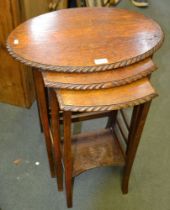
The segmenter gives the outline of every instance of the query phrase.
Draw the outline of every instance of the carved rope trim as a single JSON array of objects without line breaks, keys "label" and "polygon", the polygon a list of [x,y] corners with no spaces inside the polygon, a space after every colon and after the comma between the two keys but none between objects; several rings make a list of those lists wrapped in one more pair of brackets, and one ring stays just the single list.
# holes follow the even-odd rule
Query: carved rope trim
[{"label": "carved rope trim", "polygon": [[94,106],[71,106],[63,105],[62,100],[59,94],[57,94],[58,99],[60,108],[62,111],[66,111],[79,112],[89,112],[104,111],[117,110],[134,106],[150,101],[155,97],[159,95],[156,92],[145,97],[132,101],[130,101],[126,103],[114,104],[110,105]]},{"label": "carved rope trim", "polygon": [[44,82],[46,87],[53,88],[67,89],[76,90],[85,90],[100,89],[104,89],[108,88],[115,87],[128,84],[137,80],[142,79],[142,78],[147,76],[152,73],[152,72],[156,70],[156,66],[155,66],[151,69],[149,69],[137,75],[120,80],[116,81],[109,81],[104,83],[88,84],[76,84],[64,83],[54,82],[48,81],[44,76]]},{"label": "carved rope trim", "polygon": [[13,50],[9,43],[7,42],[6,46],[9,53],[9,54],[17,60],[26,65],[43,70],[53,71],[62,72],[79,72],[83,73],[90,72],[96,72],[101,71],[110,70],[118,68],[127,66],[135,63],[145,59],[146,58],[154,54],[154,52],[158,50],[162,44],[164,39],[164,37],[162,37],[155,47],[154,47],[145,53],[129,59],[114,63],[96,66],[57,66],[42,64],[28,60],[16,54]]}]

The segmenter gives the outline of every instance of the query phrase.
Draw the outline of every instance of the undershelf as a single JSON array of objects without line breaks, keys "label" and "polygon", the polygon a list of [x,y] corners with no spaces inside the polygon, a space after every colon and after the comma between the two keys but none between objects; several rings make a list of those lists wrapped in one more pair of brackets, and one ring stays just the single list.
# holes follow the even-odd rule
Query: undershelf
[{"label": "undershelf", "polygon": [[104,129],[96,132],[84,133],[73,136],[72,143],[73,166],[73,176],[76,176],[85,171],[94,168],[104,166],[122,166],[125,164],[125,160],[119,145],[118,140],[114,137],[113,136],[112,131],[109,129]]}]

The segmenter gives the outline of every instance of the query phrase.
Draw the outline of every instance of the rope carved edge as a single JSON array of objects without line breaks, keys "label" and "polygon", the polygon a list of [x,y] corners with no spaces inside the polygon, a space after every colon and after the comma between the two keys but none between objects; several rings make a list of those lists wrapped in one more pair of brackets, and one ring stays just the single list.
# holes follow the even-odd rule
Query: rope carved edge
[{"label": "rope carved edge", "polygon": [[96,83],[90,84],[76,84],[64,83],[54,82],[48,81],[44,76],[44,82],[46,87],[53,88],[67,89],[76,90],[90,90],[99,89],[103,89],[125,85],[143,78],[144,77],[148,76],[150,74],[157,69],[149,69],[137,75],[120,80],[116,81],[111,81],[100,83],[94,84]]},{"label": "rope carved edge", "polygon": [[94,106],[67,106],[63,105],[62,100],[59,95],[58,93],[57,96],[59,103],[60,109],[63,111],[81,112],[89,112],[104,111],[117,110],[134,106],[145,103],[146,102],[150,101],[158,95],[157,93],[152,93],[154,94],[151,94],[142,98],[132,101],[126,103],[114,104],[110,105]]},{"label": "rope carved edge", "polygon": [[23,58],[16,54],[10,46],[10,45],[7,41],[6,46],[8,51],[11,56],[20,62],[28,66],[29,66],[40,69],[41,70],[55,71],[60,72],[79,72],[83,73],[90,72],[95,72],[109,70],[127,66],[133,64],[142,60],[154,54],[154,52],[158,50],[161,46],[164,40],[164,37],[162,37],[156,46],[151,49],[147,52],[145,53],[129,59],[118,62],[112,64],[108,64],[97,66],[57,66],[42,64],[31,61]]}]

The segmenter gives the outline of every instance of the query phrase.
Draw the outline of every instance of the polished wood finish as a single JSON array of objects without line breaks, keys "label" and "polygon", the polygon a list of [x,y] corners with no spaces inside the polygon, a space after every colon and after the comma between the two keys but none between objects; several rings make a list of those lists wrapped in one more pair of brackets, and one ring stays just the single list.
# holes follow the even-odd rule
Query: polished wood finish
[{"label": "polished wood finish", "polygon": [[[85,121],[89,120],[102,118],[106,117],[110,117],[111,116],[111,112],[113,111],[106,111],[102,112],[93,112],[85,113],[87,112],[81,113],[79,112],[75,113],[73,112],[71,117],[71,121],[74,123],[76,122]],[[60,116],[60,122],[62,125],[63,121],[63,113],[61,113]]]},{"label": "polished wood finish", "polygon": [[120,109],[120,113],[122,117],[128,131],[130,130],[130,128],[128,120],[128,116],[127,116],[125,111],[121,110]]},{"label": "polished wood finish", "polygon": [[71,144],[71,112],[65,112],[63,113],[64,123],[64,158],[65,176],[65,183],[66,191],[67,205],[68,207],[72,207],[72,173],[73,168],[72,161]]},{"label": "polished wood finish", "polygon": [[134,64],[127,67],[118,68],[118,69],[101,72],[87,73],[69,73],[55,72],[47,71],[43,72],[43,76],[44,82],[46,87],[58,88],[71,89],[84,89],[82,90],[89,89],[100,89],[113,87],[127,84],[147,76],[151,74],[152,72],[156,70],[156,67],[153,62],[150,58],[149,58],[142,61]]},{"label": "polished wood finish", "polygon": [[94,111],[102,111],[118,109],[125,108],[139,104],[143,103],[150,100],[156,96],[157,95],[154,89],[147,78],[143,78],[145,79],[142,79],[127,85],[121,86],[115,88],[95,90],[68,90],[66,89],[56,90],[56,93],[59,101],[60,107],[61,110],[70,111],[78,111],[82,112],[83,111],[89,112]]},{"label": "polished wood finish", "polygon": [[[10,54],[21,62],[34,67],[47,70],[65,72],[86,72],[103,71],[130,65],[151,56],[161,45],[163,41],[163,33],[159,25],[151,19],[141,14],[127,10],[111,8],[79,8],[73,9],[61,10],[36,17],[18,26],[10,35],[7,42],[7,46]],[[106,60],[96,64],[96,60],[105,59]],[[17,38],[18,44],[14,43]]]},{"label": "polished wood finish", "polygon": [[132,118],[130,131],[128,139],[128,144],[126,154],[126,162],[123,175],[122,186],[122,191],[124,194],[128,193],[128,189],[129,179],[131,171],[135,157],[142,133],[145,123],[148,112],[150,107],[151,101],[145,103],[134,107]]},{"label": "polished wood finish", "polygon": [[58,186],[58,190],[61,191],[63,190],[63,174],[62,159],[60,145],[60,132],[59,115],[59,107],[57,99],[55,95],[54,89],[49,91],[50,98],[51,116],[51,127],[53,139],[54,158],[54,162],[57,162],[53,165],[55,166],[57,180]]},{"label": "polished wood finish", "polygon": [[35,97],[34,88],[33,78],[31,69],[13,60],[9,55],[6,49],[6,41],[7,37],[9,34],[21,21],[19,6],[19,1],[17,0],[4,0],[0,1],[0,102],[2,102],[23,107],[30,107]]},{"label": "polished wood finish", "polygon": [[[150,58],[161,45],[163,41],[163,32],[157,23],[150,19],[140,14],[126,10],[110,8],[85,8],[83,9],[75,9],[65,10],[39,16],[22,24],[13,31],[10,35],[7,42],[7,47],[11,55],[22,63],[36,68],[34,74],[41,119],[45,138],[51,173],[52,176],[56,175],[59,190],[62,190],[62,176],[63,171],[61,161],[62,157],[64,164],[65,183],[67,202],[67,206],[72,208],[72,192],[73,178],[84,171],[100,166],[113,165],[124,166],[124,171],[122,185],[122,192],[127,194],[129,178],[137,149],[151,100],[157,95],[149,80],[150,74],[155,70],[155,66]],[[71,132],[71,128],[72,112],[80,112],[84,114],[78,119],[89,118],[88,114],[83,112],[98,112],[99,116],[103,116],[102,111],[109,111],[109,118],[105,129],[96,133],[84,134],[80,134],[72,137]],[[121,112],[123,120],[128,132],[128,139],[126,137],[118,119],[118,110],[127,107],[134,107],[130,128],[127,122],[125,114]],[[56,87],[62,89],[51,89],[50,94],[51,116],[51,123],[49,126],[48,109],[42,75],[43,70],[61,72],[56,74],[47,72],[43,74],[45,83],[49,87]],[[59,134],[59,123],[63,120],[64,132],[64,140],[62,141]],[[116,134],[116,125],[125,141],[125,147],[122,148],[120,139]],[[63,144],[63,154],[61,154],[60,147],[61,141]],[[63,111],[63,119],[60,118],[60,111]]]},{"label": "polished wood finish", "polygon": [[114,127],[114,125],[116,121],[118,111],[116,110],[114,110],[110,112],[106,126],[106,128]]},{"label": "polished wood finish", "polygon": [[33,73],[34,77],[36,91],[37,95],[37,99],[40,115],[42,125],[45,138],[46,147],[48,156],[49,163],[51,175],[52,177],[56,177],[55,176],[54,160],[52,147],[53,149],[52,139],[50,133],[50,128],[48,114],[48,110],[46,102],[46,97],[45,92],[44,85],[41,72],[36,69],[33,69]]},{"label": "polished wood finish", "polygon": [[123,128],[121,125],[120,121],[117,119],[116,118],[116,123],[121,134],[125,142],[127,143],[128,141],[127,137]]},{"label": "polished wood finish", "polygon": [[[66,179],[65,181],[66,185],[67,203],[68,208],[72,206],[72,178],[87,170],[100,166],[115,165],[124,166],[124,169],[122,185],[122,192],[127,194],[130,174],[141,135],[148,111],[150,102],[156,95],[155,91],[147,78],[142,79],[127,85],[109,89],[91,90],[56,90],[60,108],[63,112],[64,118],[64,158]],[[109,108],[109,104],[112,110],[117,109],[114,111],[110,112],[110,117],[107,125],[107,129],[97,132],[81,134],[71,137],[71,111],[75,110],[73,108],[68,111],[67,106],[78,107],[77,111],[85,111],[83,108],[89,106],[100,107],[104,105],[100,103],[105,103]],[[127,138],[117,117],[118,109],[129,106],[134,107],[134,109],[130,126],[126,128],[129,133]],[[125,147],[123,147],[120,139],[118,138],[115,125],[117,126],[125,142]],[[128,124],[124,111],[121,111],[121,115],[126,127]],[[94,109],[89,110],[85,109],[89,111],[94,111]],[[119,104],[125,104],[122,106]]]},{"label": "polished wood finish", "polygon": [[72,141],[73,166],[73,176],[76,176],[85,171],[96,167],[107,166],[124,166],[125,162],[125,160],[118,143],[118,140],[113,138],[112,131],[109,129],[104,129],[97,132],[85,133],[80,134],[73,136]]},{"label": "polished wood finish", "polygon": [[[150,104],[150,101],[143,104],[138,105],[134,107],[130,128],[130,132],[128,137],[128,141],[126,141],[126,152],[124,152],[124,148],[122,148],[120,141],[115,132],[114,122],[111,127],[107,129],[101,130],[97,132],[88,133],[84,133],[76,135],[71,138],[71,112],[64,111],[64,155],[65,175],[65,179],[67,200],[67,206],[72,208],[72,182],[74,177],[85,171],[96,167],[113,165],[114,166],[123,166],[124,168],[123,178],[122,185],[122,193],[128,193],[128,187],[129,179],[132,167],[139,142],[149,108]],[[117,114],[117,109],[114,113],[114,115]],[[114,117],[114,121],[117,120]],[[55,97],[55,95],[52,96]]]}]

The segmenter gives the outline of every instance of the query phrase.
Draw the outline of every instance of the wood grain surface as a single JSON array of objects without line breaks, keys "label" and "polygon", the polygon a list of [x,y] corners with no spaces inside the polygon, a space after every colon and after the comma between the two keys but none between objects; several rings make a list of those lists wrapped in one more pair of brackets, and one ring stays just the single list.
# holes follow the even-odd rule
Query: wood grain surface
[{"label": "wood grain surface", "polygon": [[66,73],[51,71],[44,71],[42,75],[43,75],[44,82],[46,87],[54,88],[73,89],[98,89],[107,88],[124,85],[145,77],[155,71],[157,67],[154,65],[153,61],[149,58],[134,64],[127,67],[123,67],[118,69],[99,72],[87,73]]},{"label": "wood grain surface", "polygon": [[56,90],[56,92],[61,110],[70,111],[101,111],[119,109],[140,104],[150,100],[156,96],[157,95],[154,89],[147,78],[143,78],[145,79],[138,80],[135,82],[126,85],[113,88],[94,90],[72,90],[64,89]]},{"label": "wood grain surface", "polygon": [[6,46],[6,40],[8,36],[11,32],[17,25],[21,23],[20,15],[19,0],[4,0],[0,2],[0,102],[6,103],[23,107],[30,107],[35,98],[33,77],[31,69],[17,62],[11,57],[7,51]]},{"label": "wood grain surface", "polygon": [[[66,72],[87,72],[102,71],[126,66],[144,59],[152,55],[161,45],[163,41],[163,33],[159,25],[151,19],[139,13],[121,9],[109,8],[77,8],[75,9],[67,9],[45,14],[32,19],[18,26],[10,35],[7,42],[7,47],[11,55],[20,61],[28,65],[47,70],[52,70]],[[99,61],[100,64],[96,64],[96,60]]]},{"label": "wood grain surface", "polygon": [[124,166],[125,162],[125,159],[123,155],[119,146],[118,140],[113,138],[112,131],[109,129],[105,129],[95,132],[88,133],[84,133],[73,136],[72,143],[73,168],[73,176],[76,176],[85,171],[96,167],[107,166]]}]

